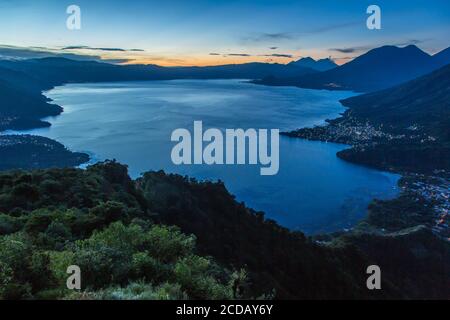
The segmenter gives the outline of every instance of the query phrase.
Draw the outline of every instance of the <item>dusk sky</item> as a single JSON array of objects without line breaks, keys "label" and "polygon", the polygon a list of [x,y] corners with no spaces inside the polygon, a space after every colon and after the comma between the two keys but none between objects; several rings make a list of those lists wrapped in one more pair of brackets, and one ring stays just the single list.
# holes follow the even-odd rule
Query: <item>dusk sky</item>
[{"label": "dusk sky", "polygon": [[[371,48],[386,44],[399,45],[415,44],[429,53],[434,53],[450,46],[450,0],[421,1],[417,0],[376,1],[372,0],[296,1],[287,0],[271,1],[236,1],[232,0],[196,1],[159,1],[75,0],[69,1],[53,0],[0,0],[0,56],[16,55],[32,55],[36,51],[50,51],[54,53],[93,55],[119,62],[136,63],[150,63],[162,65],[211,65],[257,61],[286,63],[304,56],[319,58],[331,57],[339,63],[343,63]],[[370,30],[366,29],[367,7],[372,4],[380,5],[382,12],[382,30]],[[82,30],[67,30],[66,25],[66,8],[73,3],[81,8]]]}]

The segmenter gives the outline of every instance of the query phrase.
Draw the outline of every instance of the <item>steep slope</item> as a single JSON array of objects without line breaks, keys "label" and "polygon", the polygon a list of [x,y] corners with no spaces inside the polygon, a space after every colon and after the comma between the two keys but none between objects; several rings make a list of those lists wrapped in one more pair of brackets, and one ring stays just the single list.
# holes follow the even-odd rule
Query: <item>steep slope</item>
[{"label": "steep slope", "polygon": [[343,150],[337,154],[340,158],[360,164],[376,167],[383,170],[399,172],[410,172],[430,174],[434,173],[438,170],[450,170],[450,64],[431,73],[395,87],[342,100],[342,104],[348,108],[342,117],[328,121],[328,125],[309,128],[302,128],[285,134],[290,136],[316,140],[332,141],[352,145],[352,148]]},{"label": "steep slope", "polygon": [[[235,200],[222,183],[199,182],[176,175],[167,175],[162,172],[149,172],[136,182],[129,178],[126,167],[114,162],[104,162],[85,169],[60,169],[7,172],[0,175],[0,262],[4,271],[0,276],[4,286],[0,287],[0,297],[29,298],[61,298],[74,293],[65,289],[67,264],[78,264],[83,270],[83,290],[92,293],[91,298],[101,297],[103,290],[120,290],[135,282],[157,285],[167,282],[178,285],[179,300],[186,292],[190,298],[207,299],[230,297],[257,297],[268,294],[280,299],[409,298],[448,298],[450,292],[447,284],[450,274],[441,272],[450,266],[449,245],[420,228],[382,235],[376,234],[348,233],[343,237],[326,240],[327,245],[319,244],[298,232],[291,232]],[[383,271],[382,290],[366,290],[366,267],[371,264],[379,264]],[[231,277],[222,266],[230,270],[246,268],[248,275],[241,271]],[[196,238],[184,235],[170,225],[179,226],[184,234],[194,234]],[[213,257],[221,266],[210,260],[194,255]]]},{"label": "steep slope", "polygon": [[372,50],[337,68],[306,78],[300,79],[299,85],[307,87],[322,87],[346,89],[350,89],[360,91],[372,91],[390,87],[397,84],[410,80],[434,70],[435,66],[432,57],[415,46],[409,46],[404,48],[400,48],[393,46],[384,46]]},{"label": "steep slope", "polygon": [[450,64],[430,74],[396,87],[379,92],[349,98],[341,102],[350,109],[345,113],[344,120],[356,120],[360,122],[368,122],[386,132],[393,133],[394,137],[371,144],[341,151],[337,155],[346,160],[386,169],[393,169],[397,171],[407,171],[427,173],[431,173],[437,170],[450,170]]},{"label": "steep slope", "polygon": [[306,76],[294,77],[271,77],[255,82],[260,84],[281,86],[286,85],[303,87],[304,88],[339,90],[352,90],[362,92],[370,92],[385,89],[419,77],[450,63],[450,57],[446,51],[441,53],[436,56],[431,56],[415,46],[411,45],[403,48],[392,46],[384,46],[371,50],[366,53],[343,65],[330,70]]},{"label": "steep slope", "polygon": [[434,61],[438,64],[441,65],[449,64],[450,62],[450,47],[447,48],[439,52],[434,55],[433,56]]},{"label": "steep slope", "polygon": [[39,80],[21,72],[16,71],[0,67],[0,131],[8,129],[23,129],[33,127],[41,127],[49,124],[38,119],[46,116],[57,115],[63,110],[58,106],[47,103],[47,99],[40,93],[45,87]]},{"label": "steep slope", "polygon": [[450,64],[429,74],[401,85],[381,91],[362,95],[346,99],[340,102],[345,106],[351,109],[348,112],[350,116],[360,119],[362,121],[368,120],[375,125],[383,125],[385,129],[393,128],[399,130],[414,130],[427,133],[450,141]]}]

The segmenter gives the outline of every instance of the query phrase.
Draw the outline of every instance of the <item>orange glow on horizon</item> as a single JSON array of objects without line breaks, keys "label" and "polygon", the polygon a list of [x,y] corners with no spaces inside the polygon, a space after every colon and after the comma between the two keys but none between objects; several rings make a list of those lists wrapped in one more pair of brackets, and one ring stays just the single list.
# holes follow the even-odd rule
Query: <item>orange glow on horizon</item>
[{"label": "orange glow on horizon", "polygon": [[254,56],[242,57],[220,56],[202,56],[196,57],[188,56],[190,57],[165,58],[143,57],[128,57],[129,61],[122,64],[143,64],[147,65],[152,64],[166,67],[187,66],[196,66],[200,67],[207,66],[214,66],[232,64],[240,64],[253,62],[274,63],[285,64],[298,59],[283,57],[260,57]]},{"label": "orange glow on horizon", "polygon": [[[138,64],[149,65],[156,65],[166,67],[172,67],[195,66],[199,67],[224,65],[233,64],[241,64],[254,62],[287,64],[301,58],[272,57],[269,59],[266,57],[255,57],[257,56],[241,57],[205,56],[207,57],[200,57],[168,58],[137,57],[128,57],[129,61],[122,63],[124,65]],[[333,58],[333,60],[338,66],[349,62],[352,58]]]},{"label": "orange glow on horizon", "polygon": [[[319,50],[310,50],[306,51],[292,51],[288,53],[293,56],[274,56],[270,53],[266,54],[250,54],[246,55],[228,54],[199,54],[183,55],[163,53],[158,54],[145,52],[135,53],[111,53],[97,52],[97,56],[100,56],[106,63],[109,60],[117,60],[116,63],[124,65],[138,64],[149,65],[156,65],[164,67],[172,67],[195,66],[201,67],[234,64],[241,64],[254,62],[286,64],[304,57],[311,57],[317,60],[327,57],[327,52]],[[341,65],[351,60],[353,57],[331,57],[336,64]],[[73,53],[78,53],[88,55],[93,53],[82,50],[74,50]]]}]

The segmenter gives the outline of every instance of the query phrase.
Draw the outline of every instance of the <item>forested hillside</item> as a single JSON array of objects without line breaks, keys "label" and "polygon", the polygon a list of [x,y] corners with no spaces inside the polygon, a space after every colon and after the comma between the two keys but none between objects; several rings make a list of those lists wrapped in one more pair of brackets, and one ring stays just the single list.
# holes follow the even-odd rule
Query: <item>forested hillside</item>
[{"label": "forested hillside", "polygon": [[[114,162],[95,164],[86,170],[70,169],[7,172],[0,174],[0,297],[7,298],[167,299],[300,298],[412,298],[425,297],[446,298],[450,296],[449,289],[445,284],[449,277],[444,271],[450,268],[449,245],[436,239],[430,232],[420,229],[381,235],[377,232],[354,233],[328,238],[320,244],[298,232],[291,232],[234,200],[221,183],[201,182],[161,172],[149,172],[135,182],[129,178],[126,167]],[[369,291],[366,287],[366,266],[378,262],[383,270],[383,291]],[[65,286],[66,267],[73,264],[79,265],[82,271],[82,292],[68,291]],[[422,246],[422,254],[417,255],[416,246]],[[400,252],[406,259],[397,259]]]}]

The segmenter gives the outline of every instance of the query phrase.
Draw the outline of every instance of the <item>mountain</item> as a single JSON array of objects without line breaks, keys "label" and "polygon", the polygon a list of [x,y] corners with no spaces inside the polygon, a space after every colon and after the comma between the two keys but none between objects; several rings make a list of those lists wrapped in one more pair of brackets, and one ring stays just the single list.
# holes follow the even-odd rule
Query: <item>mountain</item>
[{"label": "mountain", "polygon": [[415,46],[409,46],[402,48],[391,46],[384,46],[372,50],[337,68],[306,78],[300,79],[300,86],[311,87],[331,87],[361,91],[373,91],[387,88],[418,77],[432,71],[435,67],[432,57]]},{"label": "mountain", "polygon": [[48,103],[46,98],[41,94],[42,84],[35,78],[24,73],[0,67],[0,131],[8,129],[24,129],[38,127],[48,126],[49,123],[39,120],[44,117],[58,114],[63,110],[58,106]]},{"label": "mountain", "polygon": [[343,105],[349,108],[349,114],[353,117],[363,120],[367,120],[376,126],[381,124],[386,128],[393,127],[391,128],[405,129],[414,127],[416,130],[425,132],[429,134],[438,136],[450,141],[450,64],[429,74],[401,85],[381,91],[362,95],[346,99],[341,101]]},{"label": "mountain", "polygon": [[343,159],[361,164],[377,167],[384,170],[393,169],[400,172],[417,172],[429,174],[438,170],[450,170],[450,64],[432,73],[393,88],[344,100],[341,102],[349,108],[344,115],[343,119],[368,123],[385,132],[392,133],[387,139],[379,139],[374,143],[339,151],[338,156]]},{"label": "mountain", "polygon": [[50,87],[64,83],[79,82],[116,81],[139,80],[151,80],[163,78],[161,71],[164,68],[151,65],[136,65],[122,66],[93,61],[87,61],[73,60],[65,58],[58,58],[52,57],[50,58],[45,58],[16,61],[0,61],[0,66],[12,70],[23,73],[30,77],[38,79],[42,87]]},{"label": "mountain", "polygon": [[421,77],[390,88],[345,99],[340,102],[348,108],[341,117],[328,121],[327,125],[295,130],[284,134],[288,136],[314,140],[328,141],[342,143],[353,146],[337,153],[339,158],[352,162],[378,168],[382,170],[406,173],[412,172],[429,174],[434,173],[438,170],[450,171],[450,64]]},{"label": "mountain", "polygon": [[419,77],[450,63],[450,59],[446,50],[436,56],[431,56],[414,45],[401,48],[394,46],[385,46],[373,49],[349,62],[343,65],[330,70],[296,78],[297,79],[288,78],[266,79],[257,83],[269,85],[294,85],[305,88],[339,90],[352,90],[362,92],[370,92],[385,89]]},{"label": "mountain", "polygon": [[447,48],[433,55],[433,58],[437,64],[445,65],[450,63],[450,47]]},{"label": "mountain", "polygon": [[337,67],[337,63],[336,65],[332,60],[328,58],[324,59],[316,60],[310,57],[306,57],[292,62],[288,64],[291,65],[303,67],[312,69],[318,71],[326,71],[334,68]]},{"label": "mountain", "polygon": [[153,65],[127,65],[123,66],[93,61],[79,61],[62,58],[55,58],[50,58],[32,59],[21,61],[0,61],[0,66],[38,78],[45,83],[51,85],[73,82],[119,81],[136,80],[156,80],[179,79],[247,79],[263,78],[269,76],[299,76],[316,72],[315,70],[305,67],[290,65],[263,63],[252,63],[199,67],[164,67]]}]

